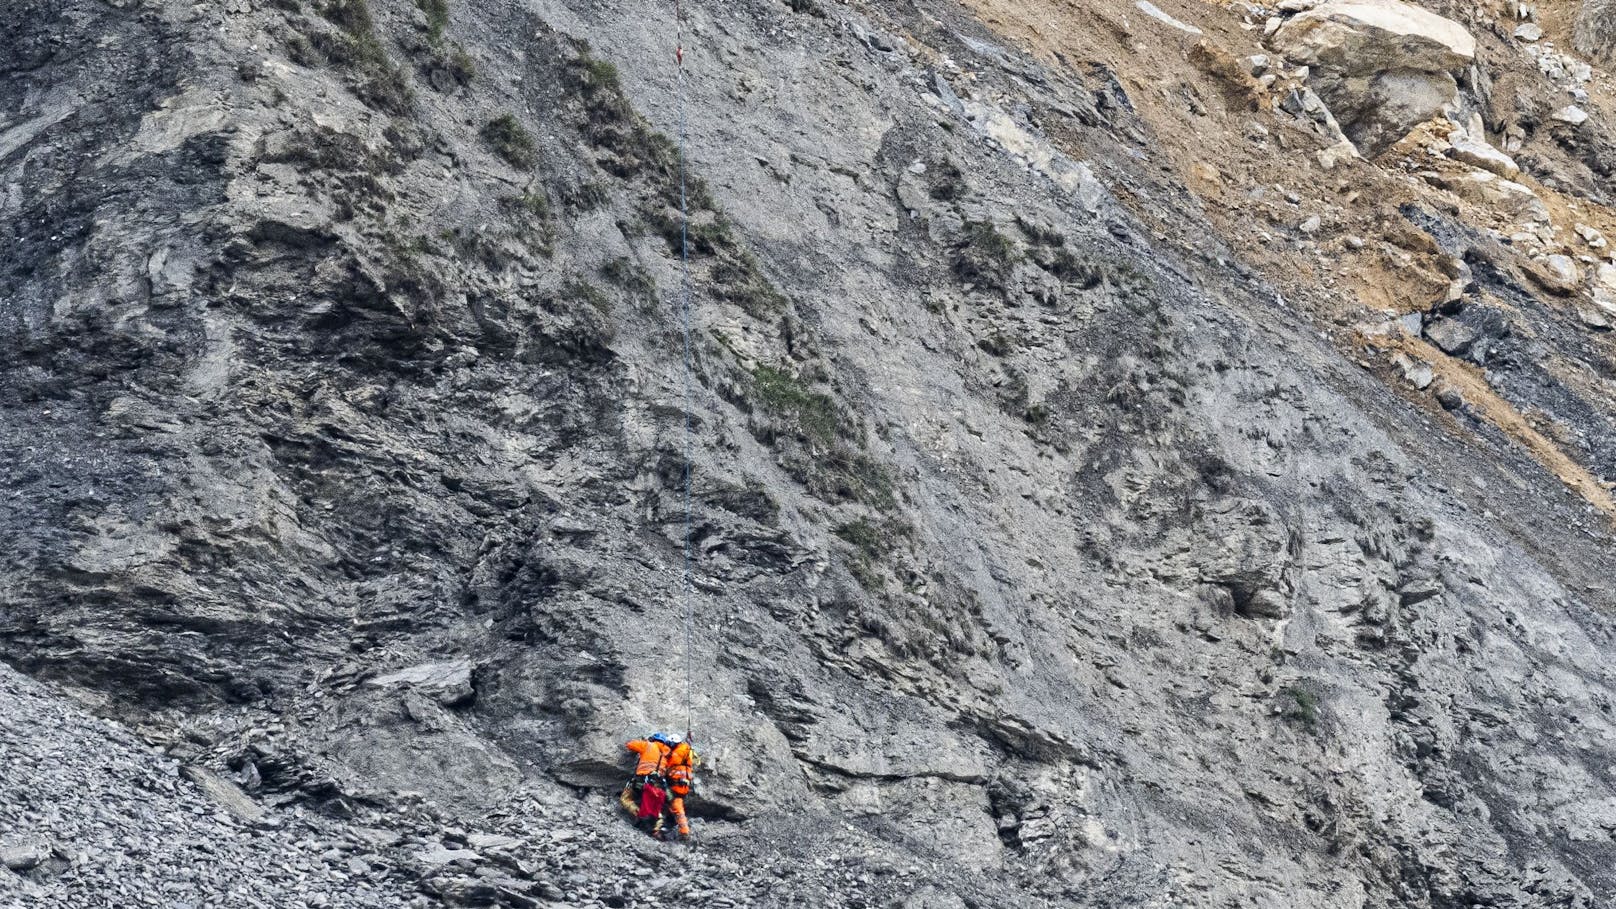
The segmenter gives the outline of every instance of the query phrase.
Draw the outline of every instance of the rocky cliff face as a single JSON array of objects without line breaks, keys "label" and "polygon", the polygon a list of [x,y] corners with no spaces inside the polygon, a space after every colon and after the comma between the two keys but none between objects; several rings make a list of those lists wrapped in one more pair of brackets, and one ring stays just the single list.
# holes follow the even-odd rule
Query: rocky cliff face
[{"label": "rocky cliff face", "polygon": [[[9,229],[0,278],[1,519],[0,658],[48,684],[0,676],[0,792],[50,792],[60,812],[2,806],[0,898],[63,905],[170,904],[251,892],[262,905],[439,904],[970,906],[1598,907],[1616,893],[1616,679],[1611,676],[1616,283],[1609,76],[1571,51],[1574,8],[1341,3],[737,2],[686,9],[693,318],[688,399],[679,308],[678,97],[669,6],[632,0],[8,2],[0,14],[0,210]],[[644,840],[613,814],[625,736],[687,721],[708,759],[692,850]],[[158,874],[119,873],[150,838],[237,837],[276,859],[258,864],[166,843]],[[685,426],[692,430],[694,646],[684,695]],[[85,718],[69,694],[135,730],[139,740]],[[112,834],[75,849],[86,816]]]}]

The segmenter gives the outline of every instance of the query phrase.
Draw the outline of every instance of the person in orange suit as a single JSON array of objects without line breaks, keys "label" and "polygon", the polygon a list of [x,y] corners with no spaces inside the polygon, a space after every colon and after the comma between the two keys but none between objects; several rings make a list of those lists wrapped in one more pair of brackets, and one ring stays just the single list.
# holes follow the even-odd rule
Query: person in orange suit
[{"label": "person in orange suit", "polygon": [[658,839],[666,838],[666,821],[671,816],[680,839],[689,840],[690,828],[684,800],[692,793],[695,771],[700,759],[689,742],[680,742],[660,733],[647,738],[626,743],[626,748],[639,756],[634,775],[625,786],[620,798],[623,808],[634,817],[637,825]]},{"label": "person in orange suit", "polygon": [[[689,841],[691,831],[685,808],[685,800],[692,790],[697,759],[693,750],[688,743],[679,743],[670,755],[665,775],[667,780],[669,795],[665,816],[671,816],[675,823],[678,836],[681,841]],[[664,839],[663,823],[660,819],[657,826],[652,834]]]},{"label": "person in orange suit", "polygon": [[661,733],[656,733],[646,739],[638,739],[627,742],[625,747],[638,757],[634,773],[620,794],[620,804],[635,820],[636,826],[655,836],[661,825],[668,797],[667,782],[663,774],[669,759],[678,744],[671,738]]}]

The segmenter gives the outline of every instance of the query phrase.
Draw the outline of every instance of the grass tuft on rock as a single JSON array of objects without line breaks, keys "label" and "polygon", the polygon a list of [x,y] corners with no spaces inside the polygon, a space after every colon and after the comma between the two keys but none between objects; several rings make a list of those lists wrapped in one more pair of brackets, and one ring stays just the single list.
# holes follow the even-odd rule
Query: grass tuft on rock
[{"label": "grass tuft on rock", "polygon": [[624,291],[642,309],[648,311],[656,307],[656,282],[647,270],[624,257],[617,257],[600,266],[599,272],[605,280]]},{"label": "grass tuft on rock", "polygon": [[1015,242],[998,231],[993,224],[983,221],[974,221],[965,223],[963,240],[957,249],[954,265],[955,275],[963,281],[1002,291],[1017,258],[1017,250]]},{"label": "grass tuft on rock", "polygon": [[767,365],[759,365],[753,371],[759,402],[764,409],[773,415],[792,421],[804,436],[823,445],[832,445],[838,437],[839,415],[835,402],[828,396],[807,387],[799,377],[784,369]]},{"label": "grass tuft on rock", "polygon": [[551,217],[552,211],[548,196],[542,189],[534,188],[528,188],[522,195],[510,198],[510,204],[524,212],[536,218],[547,220]]},{"label": "grass tuft on rock", "polygon": [[417,6],[426,14],[428,25],[428,37],[435,42],[440,41],[449,21],[449,9],[448,0],[416,0]]},{"label": "grass tuft on rock", "polygon": [[505,113],[489,121],[481,130],[481,135],[495,153],[512,166],[522,169],[531,169],[537,162],[537,144],[530,132],[511,113]]},{"label": "grass tuft on rock", "polygon": [[327,0],[320,12],[324,18],[351,34],[373,33],[374,21],[366,0]]},{"label": "grass tuft on rock", "polygon": [[879,569],[898,545],[899,541],[913,533],[909,525],[895,518],[878,523],[862,517],[835,527],[832,532],[851,547],[853,555],[848,567],[864,589],[875,592],[884,588]]},{"label": "grass tuft on rock", "polygon": [[561,292],[564,297],[576,303],[584,303],[603,314],[609,314],[611,310],[611,302],[604,292],[596,285],[582,278],[575,277],[562,286]]},{"label": "grass tuft on rock", "polygon": [[476,77],[476,67],[473,59],[463,46],[455,44],[451,50],[445,55],[444,66],[450,77],[461,86],[469,85]]},{"label": "grass tuft on rock", "polygon": [[1296,686],[1287,686],[1279,691],[1278,696],[1280,700],[1279,715],[1285,720],[1297,723],[1310,731],[1315,730],[1319,720],[1319,702],[1316,694]]},{"label": "grass tuft on rock", "polygon": [[313,66],[322,58],[332,64],[355,71],[359,80],[350,86],[356,96],[372,107],[396,115],[408,114],[414,105],[414,95],[404,72],[394,64],[375,31],[375,22],[366,0],[327,0],[319,9],[320,15],[337,27],[337,32],[317,31],[306,35],[305,41],[288,40],[289,53],[298,65]]}]

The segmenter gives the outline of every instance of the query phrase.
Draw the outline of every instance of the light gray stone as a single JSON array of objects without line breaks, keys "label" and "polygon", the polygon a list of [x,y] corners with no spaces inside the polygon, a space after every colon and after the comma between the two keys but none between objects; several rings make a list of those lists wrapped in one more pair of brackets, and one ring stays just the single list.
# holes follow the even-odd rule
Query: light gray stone
[{"label": "light gray stone", "polygon": [[457,706],[467,703],[475,697],[475,690],[472,683],[472,666],[469,660],[461,659],[420,664],[369,679],[368,685],[380,688],[405,688],[418,690],[435,698],[446,706]]}]

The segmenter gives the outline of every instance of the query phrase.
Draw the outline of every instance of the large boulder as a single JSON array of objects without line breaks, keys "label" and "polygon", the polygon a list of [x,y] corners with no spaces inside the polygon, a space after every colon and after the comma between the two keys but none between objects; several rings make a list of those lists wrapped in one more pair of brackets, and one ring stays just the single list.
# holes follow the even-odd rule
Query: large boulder
[{"label": "large boulder", "polygon": [[1347,135],[1365,155],[1374,156],[1404,137],[1413,127],[1439,113],[1457,97],[1457,84],[1453,73],[1472,64],[1475,54],[1474,39],[1461,24],[1397,0],[1332,0],[1290,20],[1275,33],[1272,45],[1291,62],[1310,67],[1313,86]]},{"label": "large boulder", "polygon": [[1474,60],[1475,42],[1461,24],[1398,0],[1333,0],[1291,19],[1275,34],[1275,42],[1289,60],[1300,64],[1360,74],[1397,70],[1432,72],[1450,72],[1464,68]]}]

